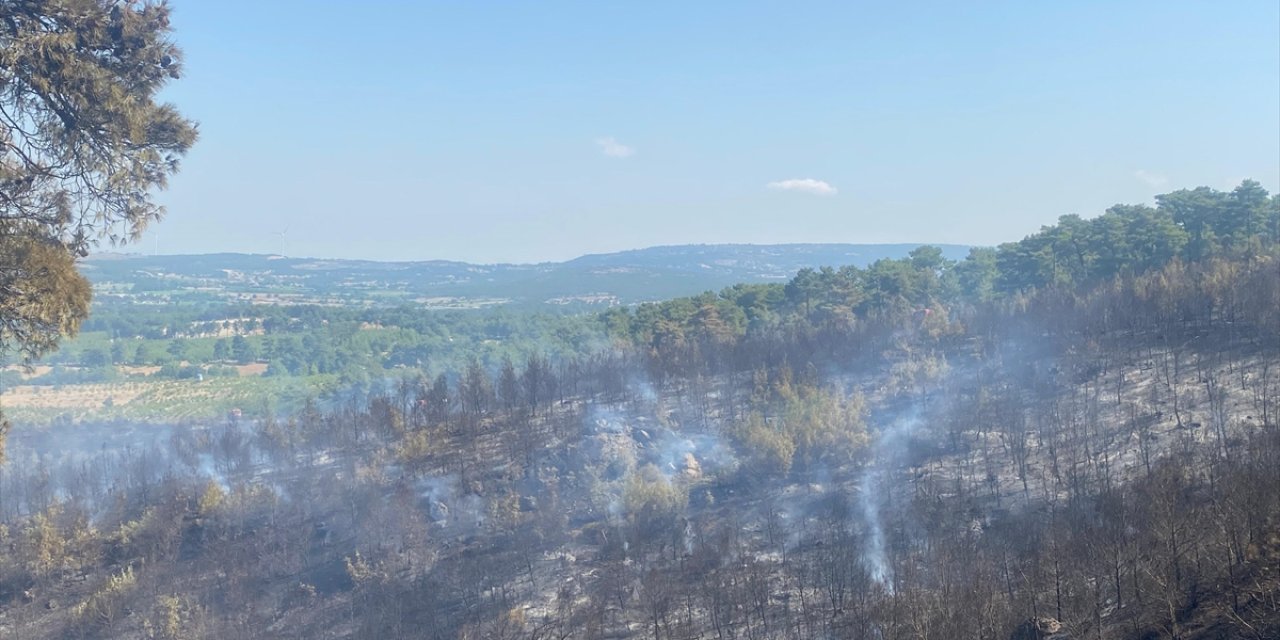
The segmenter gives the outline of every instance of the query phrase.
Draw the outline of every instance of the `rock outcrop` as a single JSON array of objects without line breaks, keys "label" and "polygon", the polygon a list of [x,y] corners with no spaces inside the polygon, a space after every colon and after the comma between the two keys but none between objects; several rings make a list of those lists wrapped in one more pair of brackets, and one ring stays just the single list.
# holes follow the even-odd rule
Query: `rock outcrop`
[{"label": "rock outcrop", "polygon": [[1037,617],[1025,621],[1017,627],[1011,636],[1009,640],[1071,640],[1071,636],[1065,630],[1060,622],[1055,619],[1046,617]]}]

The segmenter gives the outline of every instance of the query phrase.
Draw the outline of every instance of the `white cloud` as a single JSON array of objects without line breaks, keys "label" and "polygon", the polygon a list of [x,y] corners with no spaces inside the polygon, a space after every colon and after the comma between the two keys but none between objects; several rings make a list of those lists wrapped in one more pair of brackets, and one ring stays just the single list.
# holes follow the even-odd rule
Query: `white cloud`
[{"label": "white cloud", "polygon": [[635,154],[635,148],[623,144],[612,137],[603,137],[595,139],[595,143],[600,149],[603,155],[614,158],[626,158]]},{"label": "white cloud", "polygon": [[838,191],[835,187],[825,181],[809,178],[801,179],[797,178],[771,182],[766,185],[769,189],[788,191],[797,191],[817,195],[828,196],[835,195]]},{"label": "white cloud", "polygon": [[1142,169],[1138,169],[1133,173],[1134,177],[1146,184],[1148,187],[1157,188],[1164,187],[1169,181],[1167,177],[1163,175]]}]

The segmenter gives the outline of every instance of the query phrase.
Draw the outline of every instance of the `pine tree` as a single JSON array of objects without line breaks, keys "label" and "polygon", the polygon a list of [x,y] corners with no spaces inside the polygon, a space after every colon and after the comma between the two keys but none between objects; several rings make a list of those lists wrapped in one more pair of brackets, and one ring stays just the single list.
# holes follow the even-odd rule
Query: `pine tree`
[{"label": "pine tree", "polygon": [[181,52],[169,39],[169,7],[163,1],[124,2],[113,0],[0,0],[0,351],[14,350],[29,361],[55,348],[62,336],[74,334],[89,310],[90,286],[76,268],[76,260],[104,241],[117,245],[134,239],[164,212],[151,195],[161,189],[197,136],[196,126],[173,106],[155,101],[158,90],[181,73]]}]

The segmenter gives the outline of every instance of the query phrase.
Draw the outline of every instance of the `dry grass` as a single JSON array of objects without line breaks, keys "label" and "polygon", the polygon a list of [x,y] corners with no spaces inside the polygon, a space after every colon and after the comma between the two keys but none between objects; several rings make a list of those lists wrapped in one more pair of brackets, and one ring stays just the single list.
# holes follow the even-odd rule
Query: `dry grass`
[{"label": "dry grass", "polygon": [[4,390],[0,398],[6,408],[52,409],[94,409],[102,406],[109,398],[114,405],[126,405],[148,390],[149,384],[137,382],[138,383],[111,383],[56,386],[19,385]]},{"label": "dry grass", "polygon": [[266,365],[254,364],[237,367],[240,375],[208,378],[203,381],[141,378],[109,383],[72,384],[59,386],[19,385],[4,390],[0,397],[0,407],[15,424],[39,425],[59,421],[95,421],[121,419],[145,422],[168,422],[187,419],[219,419],[232,409],[240,409],[252,415],[267,410],[288,412],[306,398],[320,396],[335,383],[335,376],[281,377],[263,377]]}]

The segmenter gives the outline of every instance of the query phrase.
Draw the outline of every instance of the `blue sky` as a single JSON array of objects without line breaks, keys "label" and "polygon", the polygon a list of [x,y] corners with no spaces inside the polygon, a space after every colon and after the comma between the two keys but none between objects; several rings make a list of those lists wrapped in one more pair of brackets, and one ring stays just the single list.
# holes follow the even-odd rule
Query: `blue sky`
[{"label": "blue sky", "polygon": [[1155,193],[1202,184],[1225,189],[1250,176],[1274,192],[1280,184],[1280,2],[995,3],[709,2],[468,3],[173,0],[175,38],[186,51],[185,76],[164,94],[200,123],[202,137],[161,199],[170,213],[134,250],[166,253],[279,251],[284,229],[286,254],[303,256],[527,262],[662,244],[737,242],[947,242],[985,244],[1017,239],[1068,212],[1093,216],[1115,202],[1148,202]]}]

